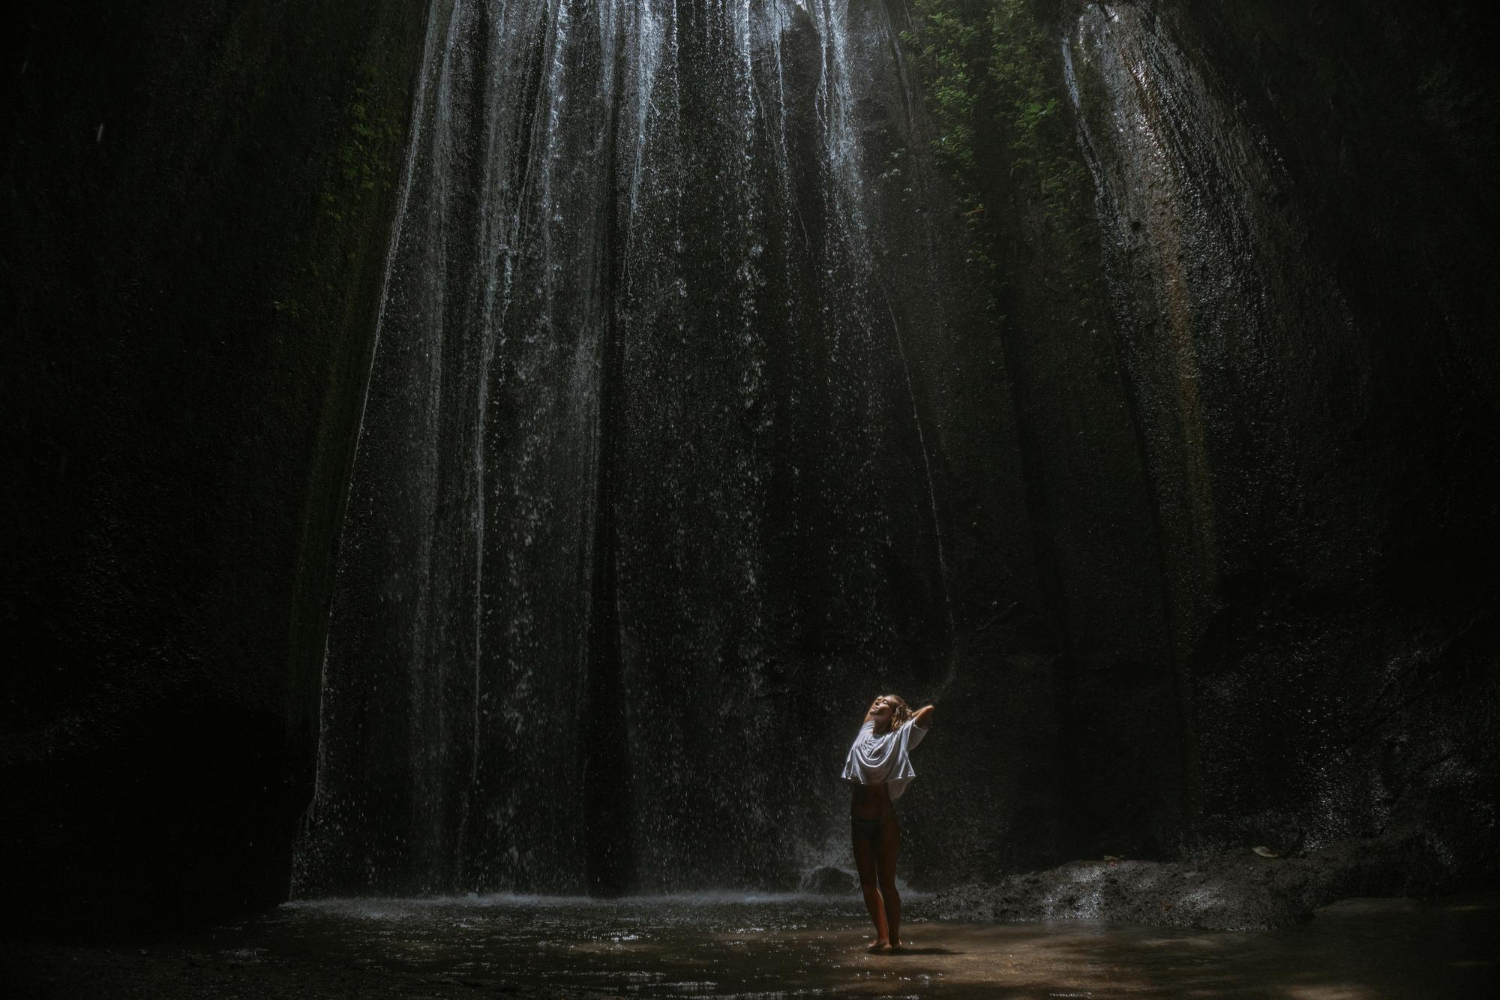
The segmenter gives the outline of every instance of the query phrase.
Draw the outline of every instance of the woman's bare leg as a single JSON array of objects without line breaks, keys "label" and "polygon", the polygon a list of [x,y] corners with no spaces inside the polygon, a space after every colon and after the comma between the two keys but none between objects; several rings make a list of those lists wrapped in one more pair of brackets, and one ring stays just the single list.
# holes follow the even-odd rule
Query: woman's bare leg
[{"label": "woman's bare leg", "polygon": [[885,817],[876,846],[879,893],[883,897],[884,911],[889,932],[889,943],[893,950],[900,946],[899,932],[901,903],[895,880],[896,862],[899,845],[899,828],[894,812]]},{"label": "woman's bare leg", "polygon": [[870,839],[856,835],[853,838],[853,852],[865,902],[876,929],[877,939],[869,950],[879,951],[888,946],[890,939],[884,903],[877,880],[876,845]]}]

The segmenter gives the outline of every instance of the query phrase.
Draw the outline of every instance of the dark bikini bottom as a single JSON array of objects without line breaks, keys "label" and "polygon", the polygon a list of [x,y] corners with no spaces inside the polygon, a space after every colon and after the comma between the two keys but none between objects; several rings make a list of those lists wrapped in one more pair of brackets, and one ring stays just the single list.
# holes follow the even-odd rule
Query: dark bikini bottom
[{"label": "dark bikini bottom", "polygon": [[864,838],[872,841],[877,840],[887,818],[892,818],[896,815],[892,812],[881,817],[870,819],[851,817],[852,833],[857,838]]}]

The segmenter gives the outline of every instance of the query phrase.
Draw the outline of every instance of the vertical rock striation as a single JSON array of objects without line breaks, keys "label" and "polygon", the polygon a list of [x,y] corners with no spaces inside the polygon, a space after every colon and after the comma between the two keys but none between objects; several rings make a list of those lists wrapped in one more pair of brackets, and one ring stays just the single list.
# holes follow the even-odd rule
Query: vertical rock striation
[{"label": "vertical rock striation", "polygon": [[[1494,520],[1474,488],[1474,469],[1495,467],[1496,450],[1468,435],[1497,425],[1492,350],[1463,333],[1494,306],[1459,276],[1473,265],[1475,219],[1456,190],[1432,185],[1496,162],[1477,100],[1492,86],[1459,40],[1479,15],[1461,10],[1396,35],[1397,14],[1382,4],[1347,12],[1264,3],[1230,12],[1223,5],[1123,4],[1082,8],[1062,33],[1062,57],[1082,150],[1094,181],[1113,311],[1143,433],[1142,457],[1157,498],[1174,647],[1182,651],[1188,679],[1193,843],[1241,847],[1247,840],[1319,847],[1362,836],[1409,844],[1412,855],[1387,892],[1494,870],[1496,758],[1480,735],[1493,725],[1496,690],[1479,665],[1495,655],[1494,574],[1478,554],[1495,550]],[[1389,231],[1407,225],[1406,190],[1422,205],[1422,227],[1393,242]],[[1384,134],[1385,148],[1367,146],[1360,135]],[[1492,192],[1476,201],[1494,219]]]}]

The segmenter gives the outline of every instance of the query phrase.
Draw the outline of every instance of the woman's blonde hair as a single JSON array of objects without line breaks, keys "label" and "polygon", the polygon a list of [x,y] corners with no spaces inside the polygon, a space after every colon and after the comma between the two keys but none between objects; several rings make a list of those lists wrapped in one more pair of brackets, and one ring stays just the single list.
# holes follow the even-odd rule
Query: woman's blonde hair
[{"label": "woman's blonde hair", "polygon": [[889,731],[895,731],[914,717],[914,712],[902,697],[894,694],[886,694],[878,697],[894,703],[894,708]]}]

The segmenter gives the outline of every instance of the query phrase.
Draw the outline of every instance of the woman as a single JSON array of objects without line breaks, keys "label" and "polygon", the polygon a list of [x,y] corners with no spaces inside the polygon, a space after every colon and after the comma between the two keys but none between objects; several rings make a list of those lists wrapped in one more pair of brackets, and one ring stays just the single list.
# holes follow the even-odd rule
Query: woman
[{"label": "woman", "polygon": [[935,709],[931,704],[914,713],[903,699],[892,694],[876,697],[846,758],[842,777],[852,782],[851,824],[854,856],[867,908],[876,926],[876,941],[869,947],[870,952],[889,954],[899,949],[900,900],[895,881],[895,866],[899,843],[899,830],[893,803],[915,776],[908,754],[925,736]]}]

